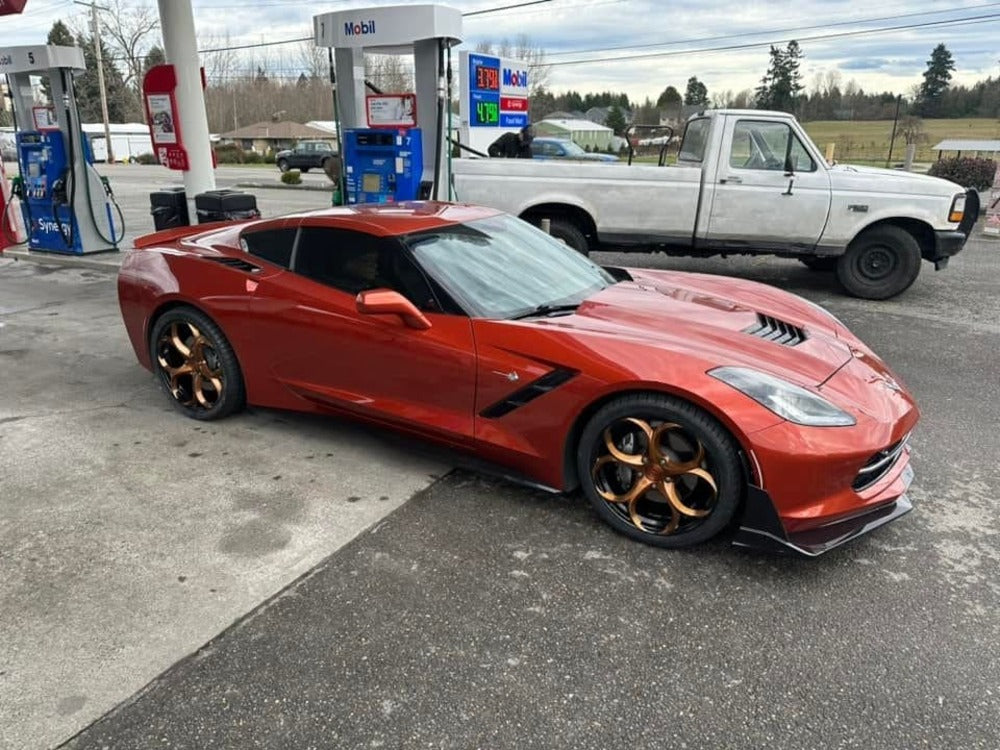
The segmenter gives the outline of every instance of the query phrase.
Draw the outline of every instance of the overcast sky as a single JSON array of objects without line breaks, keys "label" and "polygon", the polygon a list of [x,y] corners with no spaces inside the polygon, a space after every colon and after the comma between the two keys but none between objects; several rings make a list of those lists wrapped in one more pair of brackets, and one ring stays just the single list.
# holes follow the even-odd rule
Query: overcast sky
[{"label": "overcast sky", "polygon": [[[843,84],[853,78],[866,90],[888,90],[906,94],[920,81],[932,48],[943,41],[956,59],[955,82],[968,83],[1000,73],[1000,3],[977,0],[889,0],[865,3],[836,0],[550,0],[534,6],[465,17],[463,49],[527,33],[533,45],[545,50],[552,66],[548,85],[552,91],[625,91],[634,101],[656,96],[670,83],[682,91],[687,78],[696,74],[712,92],[729,89],[735,91],[756,86],[767,65],[767,45],[797,38],[805,55],[801,70],[808,90],[818,74],[839,69]],[[311,16],[321,12],[407,2],[299,2],[295,0],[193,0],[196,27],[206,46],[217,46],[227,37],[232,44],[278,41],[311,35]],[[23,16],[0,17],[0,46],[43,43],[53,21],[60,18],[76,28],[84,24],[86,11],[69,0],[29,0]],[[449,4],[465,12],[515,4],[519,0],[455,0]],[[269,49],[272,61],[281,55],[281,71],[291,76],[297,53],[294,45]],[[710,51],[713,47],[758,46]],[[881,33],[856,33],[879,28]]]}]

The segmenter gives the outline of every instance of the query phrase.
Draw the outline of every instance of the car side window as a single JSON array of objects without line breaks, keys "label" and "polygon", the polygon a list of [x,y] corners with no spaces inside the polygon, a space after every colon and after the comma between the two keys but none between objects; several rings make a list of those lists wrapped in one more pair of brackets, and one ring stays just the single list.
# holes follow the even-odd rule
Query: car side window
[{"label": "car side window", "polygon": [[729,161],[730,168],[774,171],[786,171],[786,154],[794,171],[814,172],[817,167],[805,147],[786,123],[745,120],[740,120],[734,125]]},{"label": "car side window", "polygon": [[289,268],[297,230],[293,228],[282,228],[278,229],[269,229],[244,233],[240,239],[241,247],[250,254],[285,268]]},{"label": "car side window", "polygon": [[313,280],[352,295],[369,289],[388,288],[399,292],[423,311],[440,311],[440,307],[425,277],[406,254],[404,249],[398,241],[351,230],[316,227],[302,227],[296,251],[294,271]]}]

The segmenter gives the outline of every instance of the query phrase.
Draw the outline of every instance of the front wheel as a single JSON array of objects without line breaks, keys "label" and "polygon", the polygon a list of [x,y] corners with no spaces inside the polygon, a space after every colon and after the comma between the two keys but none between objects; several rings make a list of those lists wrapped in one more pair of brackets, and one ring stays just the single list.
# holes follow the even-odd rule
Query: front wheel
[{"label": "front wheel", "polygon": [[290,168],[287,159],[279,159],[277,162],[277,166],[282,173],[287,172]]},{"label": "front wheel", "polygon": [[234,351],[219,327],[205,314],[191,307],[179,307],[168,311],[157,319],[150,336],[151,357],[158,382],[179,411],[189,417],[200,420],[211,420],[225,417],[243,407],[245,400],[245,389],[239,364]]},{"label": "front wheel", "polygon": [[908,232],[896,226],[886,225],[869,230],[863,233],[852,242],[837,264],[837,277],[844,288],[852,295],[860,298],[876,300],[886,299],[902,293],[914,283],[920,271],[921,251],[916,239]]},{"label": "front wheel", "polygon": [[600,517],[618,532],[638,541],[665,548],[679,548],[704,542],[723,530],[732,520],[741,499],[743,480],[737,444],[715,419],[690,403],[663,395],[650,393],[620,397],[601,408],[584,427],[577,449],[577,471],[584,493]]}]

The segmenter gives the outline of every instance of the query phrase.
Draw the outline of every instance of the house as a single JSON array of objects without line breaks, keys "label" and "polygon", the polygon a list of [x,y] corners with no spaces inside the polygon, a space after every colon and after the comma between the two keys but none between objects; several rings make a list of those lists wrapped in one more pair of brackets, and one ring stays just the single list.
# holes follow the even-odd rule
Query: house
[{"label": "house", "polygon": [[299,140],[324,140],[334,144],[335,137],[330,131],[313,127],[292,121],[263,121],[218,135],[221,143],[235,143],[244,149],[262,153],[290,148]]},{"label": "house", "polygon": [[612,128],[584,119],[553,119],[547,118],[534,124],[536,135],[564,138],[572,140],[582,147],[604,151],[611,145],[614,134]]}]

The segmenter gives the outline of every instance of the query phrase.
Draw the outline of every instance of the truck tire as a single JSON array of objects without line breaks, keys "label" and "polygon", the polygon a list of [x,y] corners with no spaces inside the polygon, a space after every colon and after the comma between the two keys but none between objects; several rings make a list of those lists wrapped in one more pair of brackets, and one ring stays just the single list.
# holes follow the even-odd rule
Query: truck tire
[{"label": "truck tire", "polygon": [[821,272],[831,272],[836,270],[839,259],[839,257],[822,256],[820,257],[800,257],[799,261],[812,271]]},{"label": "truck tire", "polygon": [[851,295],[865,299],[880,300],[889,298],[901,293],[911,286],[919,274],[921,261],[921,251],[916,239],[908,232],[896,226],[886,225],[865,231],[851,242],[846,252],[837,262],[837,277],[842,285]]},{"label": "truck tire", "polygon": [[279,159],[277,162],[277,166],[282,173],[287,172],[289,168],[289,164],[287,160],[283,159]]},{"label": "truck tire", "polygon": [[588,257],[590,251],[589,244],[585,236],[575,225],[568,221],[556,219],[552,219],[550,225],[550,235],[555,238],[561,240],[570,247]]}]

